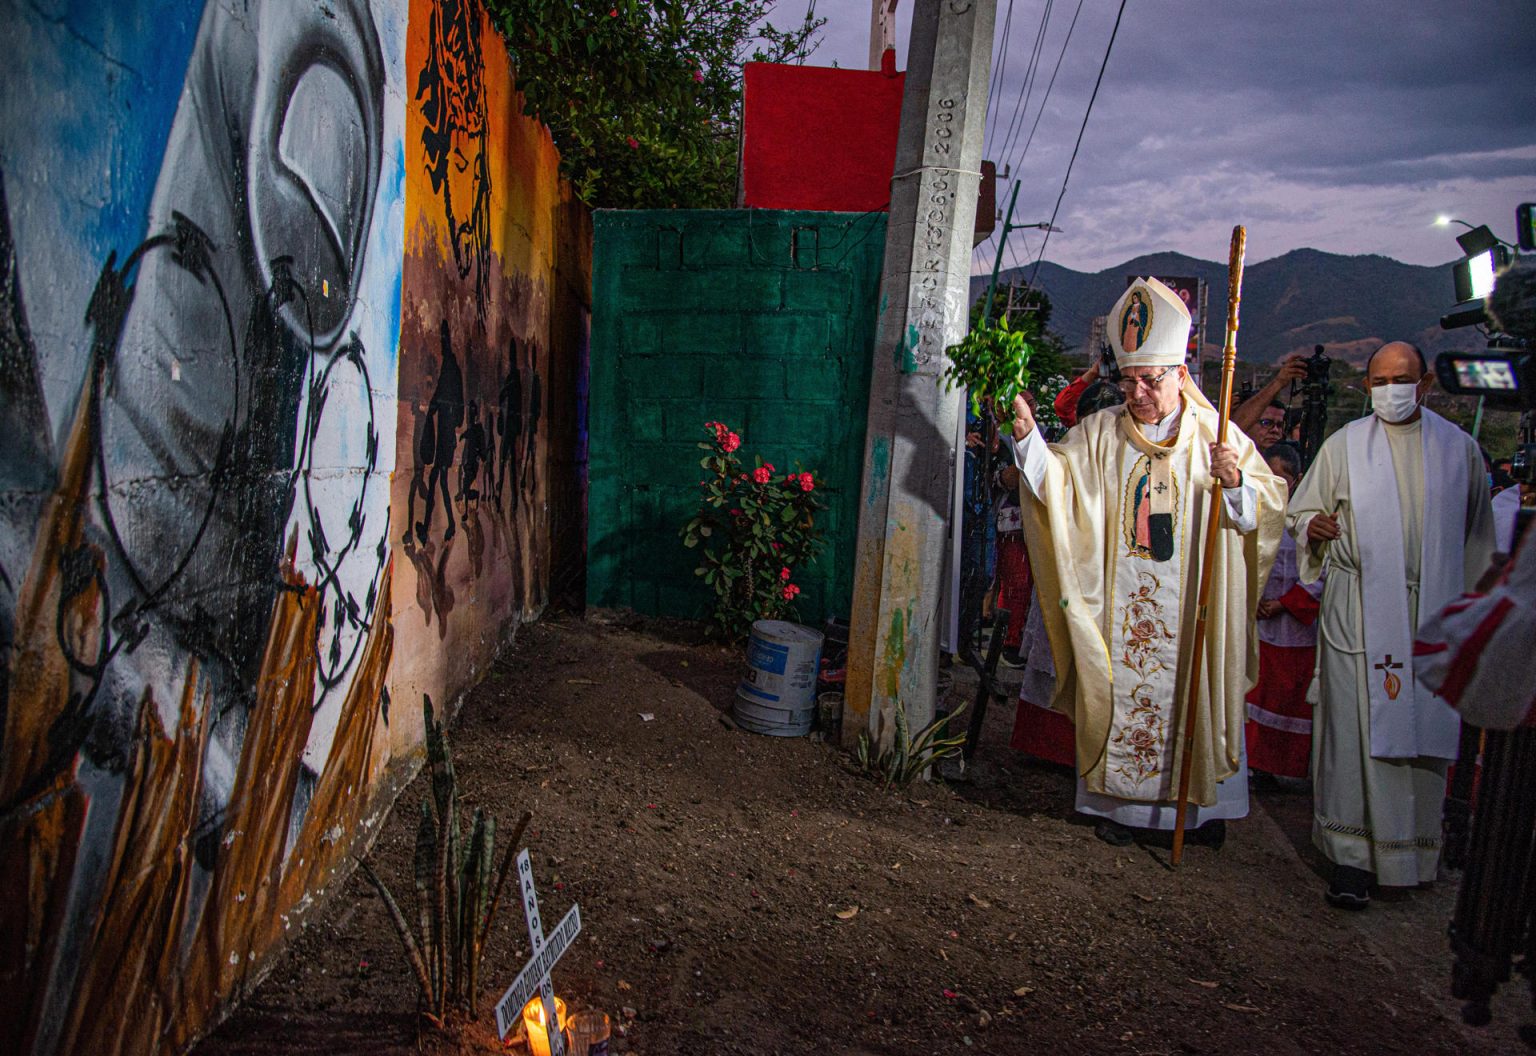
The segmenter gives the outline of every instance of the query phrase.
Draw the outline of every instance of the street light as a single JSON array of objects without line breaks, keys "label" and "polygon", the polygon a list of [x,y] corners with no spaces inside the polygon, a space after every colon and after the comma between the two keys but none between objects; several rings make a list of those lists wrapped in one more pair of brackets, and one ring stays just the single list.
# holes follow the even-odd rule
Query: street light
[{"label": "street light", "polygon": [[1466,254],[1475,255],[1486,253],[1501,242],[1487,225],[1473,225],[1463,220],[1443,215],[1439,215],[1435,222],[1436,226],[1447,226],[1453,223],[1462,225],[1468,229],[1467,233],[1456,236],[1456,240]]},{"label": "street light", "polygon": [[1000,233],[990,281],[988,286],[980,324],[984,327],[990,323],[992,303],[997,284],[1003,250],[1009,233],[1014,230],[1031,229],[1060,233],[1060,229],[1055,227],[1049,222],[1038,222],[1026,224],[1014,224],[1011,220],[1020,187],[1020,181],[1015,181],[1013,187],[1007,211]]}]

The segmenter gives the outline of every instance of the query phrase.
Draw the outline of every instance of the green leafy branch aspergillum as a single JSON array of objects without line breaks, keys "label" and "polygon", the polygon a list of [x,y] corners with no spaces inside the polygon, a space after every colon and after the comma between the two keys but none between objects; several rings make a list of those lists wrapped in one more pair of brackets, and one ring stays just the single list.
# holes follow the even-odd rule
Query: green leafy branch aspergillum
[{"label": "green leafy branch aspergillum", "polygon": [[1028,324],[1015,328],[1006,316],[997,321],[980,323],[961,341],[947,349],[950,361],[942,377],[948,391],[960,386],[969,393],[972,413],[979,415],[984,401],[995,401],[1001,417],[999,427],[1005,431],[1012,423],[1012,400],[1027,389],[1031,377],[1028,365],[1035,349],[1031,339],[1033,330]]}]

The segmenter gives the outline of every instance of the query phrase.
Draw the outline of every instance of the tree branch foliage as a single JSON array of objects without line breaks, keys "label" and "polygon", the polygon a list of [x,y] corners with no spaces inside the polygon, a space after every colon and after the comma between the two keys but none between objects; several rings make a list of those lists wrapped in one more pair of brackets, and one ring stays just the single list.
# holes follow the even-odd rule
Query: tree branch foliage
[{"label": "tree branch foliage", "polygon": [[806,19],[784,31],[766,20],[775,3],[767,0],[486,0],[488,10],[506,42],[528,113],[548,125],[562,157],[562,170],[583,202],[598,208],[719,208],[732,206],[735,194],[744,62],[800,62],[814,50],[825,19]]}]

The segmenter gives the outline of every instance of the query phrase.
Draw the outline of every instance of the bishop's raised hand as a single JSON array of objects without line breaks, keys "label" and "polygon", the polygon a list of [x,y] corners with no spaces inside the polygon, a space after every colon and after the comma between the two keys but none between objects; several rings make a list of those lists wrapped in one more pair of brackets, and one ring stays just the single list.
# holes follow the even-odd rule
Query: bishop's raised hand
[{"label": "bishop's raised hand", "polygon": [[1033,431],[1036,425],[1033,413],[1028,403],[1023,395],[1015,395],[1012,406],[1013,414],[1012,434],[1015,441],[1021,441]]}]

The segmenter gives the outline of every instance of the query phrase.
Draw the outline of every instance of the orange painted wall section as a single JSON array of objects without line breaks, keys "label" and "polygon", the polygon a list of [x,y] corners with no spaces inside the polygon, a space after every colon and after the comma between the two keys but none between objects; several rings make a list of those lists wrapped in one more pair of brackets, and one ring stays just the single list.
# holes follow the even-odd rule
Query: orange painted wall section
[{"label": "orange painted wall section", "polygon": [[749,62],[745,68],[742,152],[742,205],[754,208],[867,212],[888,208],[899,127],[904,76],[899,73]]},{"label": "orange painted wall section", "polygon": [[523,620],[537,615],[550,599],[557,519],[574,515],[555,452],[574,443],[576,369],[583,357],[590,284],[590,218],[558,176],[559,156],[545,127],[524,115],[505,47],[482,9],[438,0],[411,0],[405,65],[414,96],[405,120],[405,243],[400,334],[401,348],[391,538],[400,549],[393,615],[399,642],[391,679],[391,696],[408,704],[410,727],[397,728],[396,737],[418,738],[422,696],[446,705],[474,683]]}]

